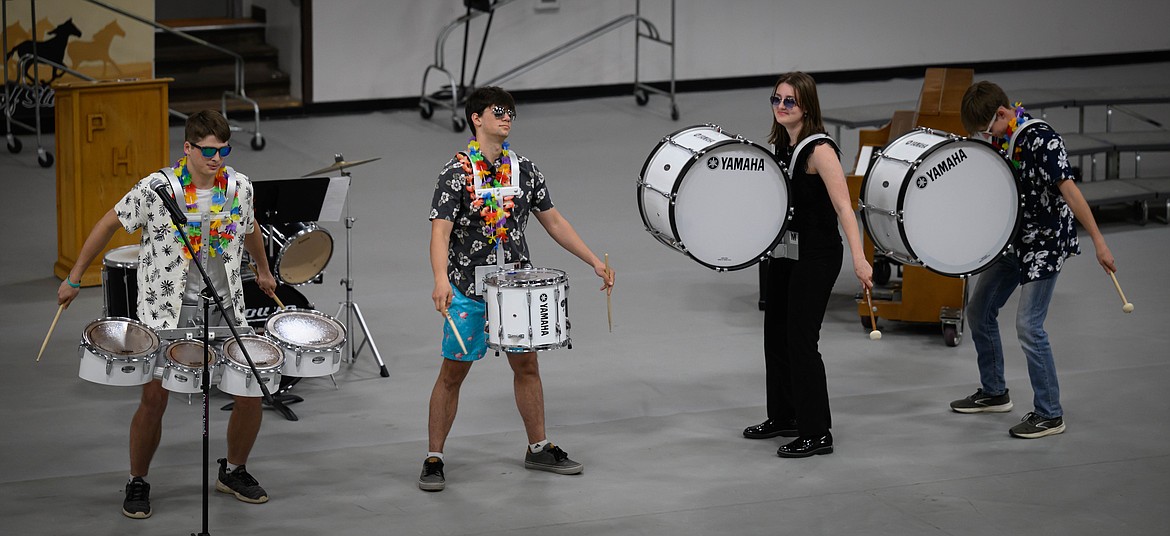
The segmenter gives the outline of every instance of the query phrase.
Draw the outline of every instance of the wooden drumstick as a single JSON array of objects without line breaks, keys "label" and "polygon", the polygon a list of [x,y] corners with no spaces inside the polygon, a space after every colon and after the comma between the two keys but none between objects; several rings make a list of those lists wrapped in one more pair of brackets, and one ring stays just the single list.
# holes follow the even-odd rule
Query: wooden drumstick
[{"label": "wooden drumstick", "polygon": [[447,311],[442,312],[448,321],[449,324],[459,343],[459,344],[465,355],[469,354],[468,350],[458,329],[453,319]]},{"label": "wooden drumstick", "polygon": [[36,359],[38,363],[49,340],[61,313],[66,305],[64,304],[60,304],[49,329],[44,340]]},{"label": "wooden drumstick", "polygon": [[869,337],[872,340],[877,340],[881,339],[881,332],[877,329],[875,316],[870,295],[870,290],[866,287],[865,293],[871,324],[872,331],[870,332]]},{"label": "wooden drumstick", "polygon": [[1117,291],[1123,303],[1122,311],[1126,313],[1131,313],[1134,309],[1134,305],[1126,299],[1126,298],[1113,271],[1110,271],[1109,273],[1111,277]]},{"label": "wooden drumstick", "polygon": [[[280,299],[276,295],[274,290],[273,296],[271,296],[278,306],[282,310],[286,308]],[[258,278],[260,277],[257,267],[254,263],[249,263],[249,267]]]},{"label": "wooden drumstick", "polygon": [[[609,330],[612,334],[612,297],[610,292],[607,292],[607,317]],[[610,272],[609,259],[608,253],[604,254],[605,266],[605,271],[607,278]]]}]

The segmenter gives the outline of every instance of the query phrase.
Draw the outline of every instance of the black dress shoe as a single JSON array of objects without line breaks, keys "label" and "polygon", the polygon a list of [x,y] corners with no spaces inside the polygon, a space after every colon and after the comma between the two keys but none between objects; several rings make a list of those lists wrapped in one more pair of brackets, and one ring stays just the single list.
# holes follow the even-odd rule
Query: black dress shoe
[{"label": "black dress shoe", "polygon": [[816,455],[831,454],[833,451],[833,440],[831,434],[825,434],[824,436],[814,437],[802,437],[780,447],[777,452],[778,456],[786,458],[802,458]]},{"label": "black dress shoe", "polygon": [[779,436],[790,437],[796,437],[799,435],[795,419],[790,419],[778,421],[769,419],[760,424],[746,428],[743,432],[744,437],[752,439],[765,439]]}]

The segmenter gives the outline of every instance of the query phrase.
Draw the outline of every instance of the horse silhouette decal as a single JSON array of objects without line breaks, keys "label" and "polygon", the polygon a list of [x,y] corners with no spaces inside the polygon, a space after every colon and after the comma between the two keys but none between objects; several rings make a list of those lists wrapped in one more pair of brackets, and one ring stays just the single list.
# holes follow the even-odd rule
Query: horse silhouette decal
[{"label": "horse silhouette decal", "polygon": [[125,31],[118,25],[117,21],[112,21],[93,34],[93,41],[78,41],[68,42],[67,51],[71,61],[70,68],[76,71],[81,64],[88,62],[102,62],[102,78],[106,75],[108,66],[112,66],[118,74],[122,72],[118,65],[110,56],[110,46],[114,37],[125,37]]},{"label": "horse silhouette decal", "polygon": [[[37,55],[42,58],[63,65],[64,57],[69,38],[83,36],[71,18],[48,32],[51,37],[43,41],[36,41]],[[31,85],[37,82],[32,75],[34,39],[29,39],[17,45],[9,53],[9,58],[16,57],[24,69],[24,75]],[[66,72],[56,67],[52,67],[49,84],[63,76]]]}]

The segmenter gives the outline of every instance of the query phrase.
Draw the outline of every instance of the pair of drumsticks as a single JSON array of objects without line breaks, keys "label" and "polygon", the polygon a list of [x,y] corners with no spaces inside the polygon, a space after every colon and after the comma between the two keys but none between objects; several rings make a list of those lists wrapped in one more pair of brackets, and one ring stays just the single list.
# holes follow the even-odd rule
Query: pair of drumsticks
[{"label": "pair of drumsticks", "polygon": [[[444,310],[443,314],[448,321],[451,328],[454,334],[458,340],[461,348],[465,355],[469,352],[460,333],[453,319],[450,315],[448,311]],[[609,330],[612,334],[612,299],[611,294],[607,293],[607,317]],[[607,276],[610,271],[608,252],[604,255],[605,263],[605,269]]]},{"label": "pair of drumsticks", "polygon": [[[55,315],[48,332],[37,355],[36,362],[39,362],[45,348],[54,330],[61,313],[66,305],[60,304]],[[280,309],[285,309],[285,306],[279,298],[274,294],[272,297],[275,301]],[[258,275],[258,270],[254,264],[248,264],[252,271]]]},{"label": "pair of drumsticks", "polygon": [[[872,341],[881,339],[881,333],[877,328],[875,316],[875,309],[872,304],[870,292],[870,289],[866,288],[865,295],[869,313],[871,330],[869,337]],[[1123,303],[1122,309],[1124,313],[1131,313],[1134,309],[1134,305],[1127,300],[1121,288],[1114,272],[1110,271],[1109,274]]]}]

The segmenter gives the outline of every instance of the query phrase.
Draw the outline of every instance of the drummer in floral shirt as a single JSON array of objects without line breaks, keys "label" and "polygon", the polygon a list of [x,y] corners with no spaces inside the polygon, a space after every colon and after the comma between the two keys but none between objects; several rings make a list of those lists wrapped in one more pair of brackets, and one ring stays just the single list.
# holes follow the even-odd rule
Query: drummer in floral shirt
[{"label": "drummer in floral shirt", "polygon": [[982,81],[970,86],[962,99],[961,120],[968,131],[1002,147],[1017,172],[1023,201],[1021,230],[1013,245],[1013,249],[980,274],[966,307],[981,378],[981,387],[972,395],[949,404],[953,411],[962,413],[1007,412],[1013,407],[1004,378],[1004,359],[997,317],[1000,310],[1018,287],[1020,292],[1016,321],[1018,337],[1025,355],[1034,396],[1034,409],[1008,431],[1012,437],[1031,439],[1062,433],[1065,429],[1053,354],[1044,325],[1057,277],[1066,259],[1081,252],[1075,223],[1079,222],[1091,239],[1100,265],[1109,272],[1116,272],[1115,260],[1098,228],[1089,207],[1075,183],[1062,138],[1045,121],[1033,119],[1020,104],[1011,105],[1004,91],[996,84]]},{"label": "drummer in floral shirt", "polygon": [[[254,220],[252,184],[246,177],[223,163],[231,151],[229,124],[220,113],[209,109],[189,116],[185,129],[184,156],[174,165],[142,179],[95,225],[79,253],[78,260],[58,289],[58,303],[68,306],[78,294],[80,277],[120,227],[129,232],[143,230],[139,255],[137,315],[141,321],[156,330],[190,326],[202,317],[198,296],[205,284],[190,260],[197,255],[224,302],[229,306],[228,319],[213,314],[211,324],[220,326],[229,321],[238,326],[246,326],[241,275],[241,256],[245,248],[257,264],[257,284],[264,292],[273,297],[276,285],[265,255],[263,241]],[[161,422],[170,396],[157,378],[143,386],[142,398],[130,426],[130,472],[122,511],[125,516],[137,519],[151,517],[150,486],[144,479],[161,438]],[[227,429],[227,457],[221,459],[216,489],[247,503],[262,503],[268,500],[266,492],[247,471],[244,465],[258,435],[262,410],[260,397],[236,397]],[[179,206],[186,207],[188,222],[185,229],[194,251],[190,251],[182,242],[163,203],[149,185],[159,179],[171,185]]]}]

